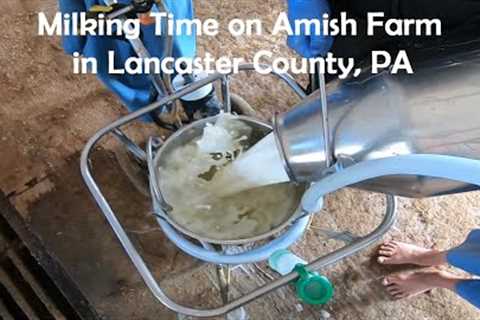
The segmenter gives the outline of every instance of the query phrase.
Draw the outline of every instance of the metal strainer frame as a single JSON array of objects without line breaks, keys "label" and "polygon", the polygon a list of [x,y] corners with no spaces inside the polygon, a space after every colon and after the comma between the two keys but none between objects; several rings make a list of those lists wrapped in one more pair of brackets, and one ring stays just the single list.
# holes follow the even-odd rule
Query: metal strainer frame
[{"label": "metal strainer frame", "polygon": [[[170,207],[162,193],[161,189],[158,183],[159,179],[157,176],[159,166],[159,162],[167,144],[172,142],[186,131],[191,130],[193,126],[198,126],[215,121],[219,115],[211,117],[204,118],[181,128],[173,134],[159,147],[157,152],[153,151],[154,138],[152,136],[147,143],[147,160],[151,189],[152,201],[156,202],[155,206],[158,206],[162,212],[155,212],[159,215],[171,225],[184,234],[197,240],[212,244],[229,245],[238,245],[260,241],[276,235],[281,232],[301,216],[300,201],[293,212],[288,215],[280,224],[268,231],[261,234],[245,238],[226,240],[213,239],[206,236],[199,235],[183,226],[168,215]],[[273,130],[271,126],[264,122],[256,119],[245,116],[238,116],[237,119],[242,120],[248,123],[254,123],[267,129]],[[305,185],[298,185],[303,189],[303,193],[306,189]]]},{"label": "metal strainer frame", "polygon": [[[177,100],[182,97],[210,83],[221,80],[223,97],[226,102],[226,112],[230,111],[228,78],[227,74],[214,73],[206,78],[194,83],[183,89],[159,100],[143,108],[129,114],[101,129],[88,141],[82,152],[80,165],[82,176],[94,199],[115,233],[132,262],[155,297],[168,308],[182,314],[199,317],[212,317],[224,315],[262,296],[288,284],[299,276],[295,271],[280,277],[266,284],[243,296],[214,309],[198,309],[184,306],[177,303],[168,297],[155,278],[138,251],[133,244],[109,203],[92,175],[90,157],[92,151],[100,140],[108,134],[118,133],[119,128],[149,113]],[[357,239],[344,247],[318,258],[305,267],[312,271],[319,271],[357,253],[381,238],[391,227],[395,221],[396,215],[396,202],[394,197],[386,194],[386,209],[384,218],[377,228],[367,235]],[[305,94],[301,87],[287,74],[279,74],[271,72],[285,82],[299,97],[304,98]],[[255,69],[251,63],[240,66],[240,71],[250,71]]]}]

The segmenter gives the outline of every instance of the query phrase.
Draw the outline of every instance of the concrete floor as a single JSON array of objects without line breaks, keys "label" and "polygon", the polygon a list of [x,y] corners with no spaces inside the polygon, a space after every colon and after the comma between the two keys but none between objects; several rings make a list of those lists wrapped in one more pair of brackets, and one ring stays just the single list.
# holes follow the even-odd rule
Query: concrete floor
[{"label": "concrete floor", "polygon": [[[125,113],[115,98],[103,88],[93,76],[75,76],[71,74],[71,60],[63,54],[58,39],[41,38],[36,35],[36,11],[56,11],[56,0],[32,1],[2,0],[1,5],[0,81],[0,187],[47,246],[61,261],[102,314],[111,319],[168,319],[176,317],[155,301],[133,268],[110,229],[93,203],[80,178],[78,167],[79,152],[88,138],[98,129]],[[324,272],[336,286],[335,299],[322,309],[303,306],[293,299],[291,288],[285,288],[246,307],[252,319],[477,319],[478,311],[451,293],[439,290],[407,301],[391,302],[379,284],[380,277],[391,271],[379,266],[372,260],[374,247]],[[97,176],[127,229],[158,278],[170,294],[183,303],[205,307],[212,306],[220,302],[212,267],[203,265],[179,252],[157,229],[150,217],[147,199],[140,195],[120,172],[113,150],[119,146],[111,139],[107,139],[95,153],[94,160]],[[399,208],[400,218],[388,237],[445,249],[461,242],[470,229],[475,228],[480,223],[480,193],[468,194],[424,200],[401,199]],[[325,210],[315,218],[310,229],[294,250],[309,260],[342,244],[327,238],[321,230],[348,230],[357,235],[365,234],[379,221],[383,203],[382,196],[351,190],[344,190],[328,196]],[[269,118],[274,111],[287,110],[296,100],[280,83],[252,75],[243,75],[234,82],[234,90],[259,109],[262,117]],[[227,21],[234,17],[245,18],[261,18],[271,22],[284,7],[282,0],[252,1],[196,0],[197,15]],[[223,31],[217,39],[200,38],[200,55],[207,51],[218,56],[227,55],[251,58],[258,49],[268,49],[280,55],[294,56],[284,45],[286,39],[263,36],[235,38]],[[238,295],[266,281],[268,274],[253,266],[234,269],[232,294]],[[134,124],[126,132],[137,138],[145,136],[154,129],[150,126]]]}]

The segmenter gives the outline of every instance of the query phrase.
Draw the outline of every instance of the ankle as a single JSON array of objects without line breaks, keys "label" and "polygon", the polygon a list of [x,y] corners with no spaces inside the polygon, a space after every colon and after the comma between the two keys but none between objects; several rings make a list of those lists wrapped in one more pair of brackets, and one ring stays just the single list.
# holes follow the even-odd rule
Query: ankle
[{"label": "ankle", "polygon": [[435,249],[431,249],[431,255],[430,259],[432,260],[432,265],[442,265],[447,264],[447,251],[443,251]]},{"label": "ankle", "polygon": [[456,285],[461,281],[466,279],[464,278],[456,275],[449,272],[443,271],[436,271],[431,273],[430,273],[427,280],[433,287],[438,288],[448,289],[452,291],[455,291]]},{"label": "ankle", "polygon": [[425,251],[416,255],[412,255],[411,262],[412,263],[418,265],[430,267],[444,265],[442,264],[446,264],[446,252],[435,249],[425,249]]}]

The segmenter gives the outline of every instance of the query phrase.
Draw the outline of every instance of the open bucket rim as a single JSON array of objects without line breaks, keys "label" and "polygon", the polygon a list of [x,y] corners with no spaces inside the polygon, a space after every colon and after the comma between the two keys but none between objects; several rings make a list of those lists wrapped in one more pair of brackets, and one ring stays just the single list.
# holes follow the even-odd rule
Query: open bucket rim
[{"label": "open bucket rim", "polygon": [[[237,239],[222,239],[210,238],[207,236],[198,234],[181,225],[165,211],[162,217],[157,217],[157,219],[164,219],[177,230],[186,235],[197,240],[214,244],[233,245],[250,243],[260,241],[279,234],[292,224],[301,214],[301,210],[300,201],[297,207],[284,221],[274,228],[267,232],[262,234],[250,237],[244,237]],[[189,130],[202,125],[204,126],[208,123],[214,122],[222,115],[215,115],[215,116],[204,118],[196,121],[180,129],[166,139],[153,158],[153,170],[157,170],[158,164],[168,145]],[[258,119],[246,116],[238,115],[236,118],[243,121],[253,123],[257,125],[262,126],[266,129],[273,131],[272,125]],[[159,201],[152,191],[152,199],[159,205],[156,207],[161,207]],[[154,182],[156,185],[158,191],[161,195],[161,189],[158,183],[158,178]]]}]

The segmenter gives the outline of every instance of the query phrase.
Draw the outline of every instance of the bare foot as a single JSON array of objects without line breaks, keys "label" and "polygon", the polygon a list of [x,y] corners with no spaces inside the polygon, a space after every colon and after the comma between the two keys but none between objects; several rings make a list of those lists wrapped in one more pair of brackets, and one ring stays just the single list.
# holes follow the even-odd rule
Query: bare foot
[{"label": "bare foot", "polygon": [[382,264],[411,264],[423,266],[437,266],[446,263],[446,253],[436,250],[423,248],[415,245],[394,241],[388,241],[381,245],[378,251],[378,262]]},{"label": "bare foot", "polygon": [[420,272],[406,273],[395,275],[391,275],[384,278],[383,283],[391,297],[394,299],[401,299],[413,297],[431,290],[434,288],[446,288],[452,290],[454,290],[456,283],[461,279],[453,274],[443,271],[418,271]]}]

